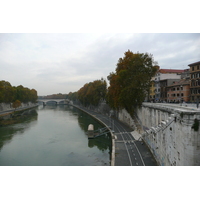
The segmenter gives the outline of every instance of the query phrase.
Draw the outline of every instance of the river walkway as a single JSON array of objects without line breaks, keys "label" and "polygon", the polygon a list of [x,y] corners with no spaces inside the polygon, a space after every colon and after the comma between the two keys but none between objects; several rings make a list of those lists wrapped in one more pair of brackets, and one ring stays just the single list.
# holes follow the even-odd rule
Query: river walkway
[{"label": "river walkway", "polygon": [[21,111],[33,108],[38,107],[37,103],[36,105],[29,106],[17,108],[18,109],[12,109],[4,111],[0,111],[0,116],[6,115],[14,112],[15,111]]},{"label": "river walkway", "polygon": [[116,118],[112,118],[108,116],[89,110],[84,107],[73,105],[75,107],[87,113],[95,118],[108,127],[111,133],[112,139],[112,145],[111,162],[111,166],[157,166],[157,163],[152,154],[146,145],[138,136],[139,135],[137,131],[133,131],[130,127],[126,125],[117,119]]}]

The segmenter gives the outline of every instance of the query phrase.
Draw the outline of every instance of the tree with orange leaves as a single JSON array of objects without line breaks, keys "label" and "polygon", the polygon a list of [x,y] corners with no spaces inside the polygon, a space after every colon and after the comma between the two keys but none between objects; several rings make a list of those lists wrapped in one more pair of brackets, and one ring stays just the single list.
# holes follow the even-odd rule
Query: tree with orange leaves
[{"label": "tree with orange leaves", "polygon": [[156,73],[156,69],[155,65],[158,64],[154,60],[152,55],[147,53],[134,53],[129,50],[124,53],[124,57],[118,60],[117,67],[115,73],[112,73],[107,77],[110,82],[110,85],[108,89],[107,99],[110,106],[115,109],[120,109],[124,108],[132,115],[136,107],[141,106],[142,102],[144,101],[150,86],[152,76]]}]

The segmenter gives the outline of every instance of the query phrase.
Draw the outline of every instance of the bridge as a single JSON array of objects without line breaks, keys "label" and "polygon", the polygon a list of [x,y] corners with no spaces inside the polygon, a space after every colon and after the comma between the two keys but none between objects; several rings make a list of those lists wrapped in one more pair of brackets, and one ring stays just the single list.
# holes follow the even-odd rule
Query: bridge
[{"label": "bridge", "polygon": [[48,104],[60,105],[64,105],[69,104],[69,100],[67,99],[39,99],[37,100],[38,104],[43,104],[44,106]]}]

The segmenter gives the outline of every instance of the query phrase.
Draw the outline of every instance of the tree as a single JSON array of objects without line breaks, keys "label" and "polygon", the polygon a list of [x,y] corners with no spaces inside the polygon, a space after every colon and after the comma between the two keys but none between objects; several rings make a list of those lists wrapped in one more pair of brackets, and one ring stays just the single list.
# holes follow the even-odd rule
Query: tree
[{"label": "tree", "polygon": [[9,103],[13,101],[14,99],[14,90],[12,86],[9,82],[5,81],[0,81],[0,102]]},{"label": "tree", "polygon": [[153,65],[158,64],[154,60],[152,55],[147,53],[134,53],[129,50],[124,53],[124,57],[119,59],[117,65],[116,72],[112,73],[107,77],[110,82],[110,86],[108,89],[108,94],[107,96],[109,105],[113,108],[120,109],[124,108],[132,115],[135,108],[141,105],[145,98],[150,87],[151,80],[152,76],[156,73],[156,67]]},{"label": "tree", "polygon": [[30,101],[34,103],[36,103],[37,99],[37,91],[35,89],[31,89],[30,92]]},{"label": "tree", "polygon": [[106,81],[102,78],[101,80],[96,80],[92,82],[88,83],[86,83],[82,88],[81,87],[77,93],[78,98],[83,105],[86,106],[90,105],[97,106],[99,104],[100,100],[104,100],[106,96],[107,90],[107,85]]},{"label": "tree", "polygon": [[32,101],[31,102],[35,103],[37,99],[37,91],[34,89],[32,89],[26,88],[21,85],[16,87],[11,85],[9,82],[5,81],[0,81],[0,103],[10,103],[16,101],[14,100],[18,100],[25,103]]},{"label": "tree", "polygon": [[16,107],[17,108],[21,106],[21,102],[19,100],[15,100],[17,101],[13,102],[12,107],[15,108],[16,111]]},{"label": "tree", "polygon": [[72,92],[74,93],[70,92],[67,96],[66,98],[67,98],[73,101],[77,100],[78,96],[77,98],[77,92]]}]

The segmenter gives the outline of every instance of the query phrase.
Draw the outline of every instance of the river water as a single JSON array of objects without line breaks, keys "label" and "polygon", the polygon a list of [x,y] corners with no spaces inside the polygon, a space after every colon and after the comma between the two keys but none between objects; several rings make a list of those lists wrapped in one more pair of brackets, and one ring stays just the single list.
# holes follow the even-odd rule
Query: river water
[{"label": "river water", "polygon": [[90,116],[83,112],[71,106],[63,105],[54,106],[54,105],[44,106],[39,106],[36,110],[37,114],[26,119],[23,122],[11,125],[0,127],[0,165],[5,166],[99,166],[110,165],[111,141],[110,136],[106,135],[93,139],[88,140],[87,135],[87,129],[89,124],[94,124],[95,130],[104,127]]}]

